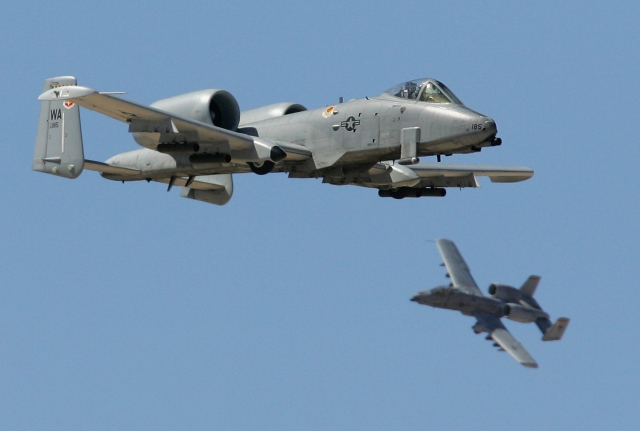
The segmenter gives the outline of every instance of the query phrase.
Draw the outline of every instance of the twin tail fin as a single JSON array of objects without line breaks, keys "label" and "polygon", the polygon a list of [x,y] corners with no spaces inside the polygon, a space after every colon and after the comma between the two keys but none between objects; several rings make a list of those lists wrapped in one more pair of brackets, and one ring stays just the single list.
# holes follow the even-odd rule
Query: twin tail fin
[{"label": "twin tail fin", "polygon": [[[561,339],[569,323],[569,318],[561,317],[552,325],[550,320],[547,318],[539,318],[535,322],[543,334],[542,341],[553,341]],[[526,302],[535,308],[541,309],[537,302],[532,298],[540,281],[541,277],[536,275],[531,275],[520,288],[523,295],[526,295]]]},{"label": "twin tail fin", "polygon": [[[79,105],[62,98],[53,100],[42,100],[36,142],[32,164],[33,170],[72,179],[76,178],[81,174],[84,167],[84,156],[80,120]],[[56,89],[65,86],[77,85],[76,78],[71,76],[61,76],[45,80],[43,92]]]}]

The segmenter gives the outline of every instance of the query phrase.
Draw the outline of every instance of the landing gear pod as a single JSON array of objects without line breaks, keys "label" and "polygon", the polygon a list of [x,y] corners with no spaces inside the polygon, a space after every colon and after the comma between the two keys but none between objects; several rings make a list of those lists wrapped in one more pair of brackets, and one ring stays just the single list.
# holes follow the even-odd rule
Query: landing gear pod
[{"label": "landing gear pod", "polygon": [[[77,178],[81,174],[84,167],[84,158],[79,109],[78,105],[61,97],[60,99],[42,101],[32,167],[33,170],[73,179]],[[76,78],[71,76],[62,76],[45,80],[43,93],[50,90],[66,86],[76,85]]]},{"label": "landing gear pod", "polygon": [[222,206],[229,202],[233,193],[233,182],[231,174],[218,174],[214,175],[200,176],[194,178],[190,178],[182,189],[180,195],[183,197]]},{"label": "landing gear pod", "polygon": [[274,169],[275,163],[270,161],[266,161],[261,164],[251,162],[247,162],[248,165],[252,172],[258,175],[265,175],[269,173]]}]

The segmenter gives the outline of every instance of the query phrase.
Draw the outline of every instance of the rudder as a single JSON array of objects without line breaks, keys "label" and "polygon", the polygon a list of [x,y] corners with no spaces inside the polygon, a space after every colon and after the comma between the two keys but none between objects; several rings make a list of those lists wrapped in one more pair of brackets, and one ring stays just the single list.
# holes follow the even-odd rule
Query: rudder
[{"label": "rudder", "polygon": [[[32,167],[33,170],[73,179],[80,175],[84,166],[84,158],[79,109],[78,105],[67,100],[42,101]],[[43,92],[62,86],[76,85],[76,78],[71,76],[62,76],[45,80]]]},{"label": "rudder", "polygon": [[534,294],[539,282],[541,277],[540,276],[532,275],[525,282],[521,287],[520,290],[523,294],[528,296],[532,298]]}]

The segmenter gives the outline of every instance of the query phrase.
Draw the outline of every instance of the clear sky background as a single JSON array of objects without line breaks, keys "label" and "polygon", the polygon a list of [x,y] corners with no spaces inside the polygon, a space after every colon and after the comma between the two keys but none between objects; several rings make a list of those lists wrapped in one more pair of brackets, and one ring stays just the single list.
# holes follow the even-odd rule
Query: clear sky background
[{"label": "clear sky background", "polygon": [[[444,430],[637,429],[640,422],[640,270],[639,251],[640,39],[638,2],[538,2],[527,5],[496,1],[207,2],[37,2],[28,0],[0,5],[3,147],[0,196],[0,428],[4,430]],[[236,175],[234,199],[224,207],[183,199],[160,183],[113,183],[88,170],[75,182],[30,171],[43,79],[66,74],[77,76],[79,83],[104,91],[127,91],[126,98],[143,103],[203,88],[225,88],[247,109],[286,100],[312,108],[377,94],[401,81],[427,76],[441,79],[470,107],[495,119],[504,145],[473,154],[448,157],[445,162],[525,165],[536,170],[532,180],[515,184],[492,184],[485,178],[480,189],[450,190],[445,199],[380,199],[375,190],[324,185],[318,180],[287,179],[285,175]],[[540,364],[539,370],[526,369],[470,330],[474,319],[409,302],[414,292],[447,282],[433,238],[454,239],[484,292],[491,281],[519,286],[531,273],[543,276],[536,297],[553,319],[566,315],[572,321],[562,342],[542,343],[536,326],[505,322]],[[83,109],[82,116],[86,158],[101,160],[137,147],[122,123]]]}]

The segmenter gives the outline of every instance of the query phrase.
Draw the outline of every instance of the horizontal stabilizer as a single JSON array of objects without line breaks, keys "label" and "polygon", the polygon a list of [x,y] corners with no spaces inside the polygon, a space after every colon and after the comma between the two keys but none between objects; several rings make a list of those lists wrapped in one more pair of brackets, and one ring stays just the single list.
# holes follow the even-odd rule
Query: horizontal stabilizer
[{"label": "horizontal stabilizer", "polygon": [[140,173],[141,170],[124,167],[115,166],[105,163],[97,161],[89,160],[85,160],[84,165],[85,169],[95,171],[102,173],[118,175],[135,175]]},{"label": "horizontal stabilizer", "polygon": [[568,325],[570,319],[566,318],[560,318],[547,330],[542,338],[543,341],[552,341],[561,339]]}]

